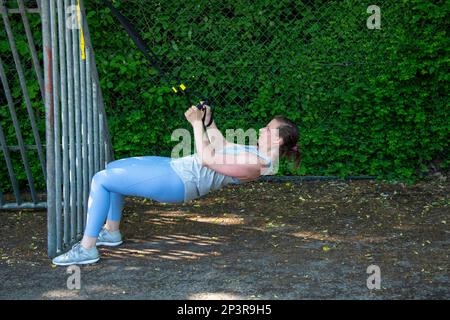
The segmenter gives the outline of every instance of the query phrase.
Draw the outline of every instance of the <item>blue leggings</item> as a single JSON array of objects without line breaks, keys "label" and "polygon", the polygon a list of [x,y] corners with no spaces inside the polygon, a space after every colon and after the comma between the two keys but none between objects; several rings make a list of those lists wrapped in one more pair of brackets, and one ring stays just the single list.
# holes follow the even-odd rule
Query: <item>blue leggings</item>
[{"label": "blue leggings", "polygon": [[95,174],[92,180],[90,193],[88,203],[87,220],[86,224],[85,235],[92,237],[97,237],[106,220],[120,221],[124,200],[124,196],[138,196],[148,198],[159,202],[176,203],[184,202],[184,193],[185,191],[183,182],[170,165],[171,158],[155,156],[145,156],[120,159],[112,162],[107,165],[106,169]]}]

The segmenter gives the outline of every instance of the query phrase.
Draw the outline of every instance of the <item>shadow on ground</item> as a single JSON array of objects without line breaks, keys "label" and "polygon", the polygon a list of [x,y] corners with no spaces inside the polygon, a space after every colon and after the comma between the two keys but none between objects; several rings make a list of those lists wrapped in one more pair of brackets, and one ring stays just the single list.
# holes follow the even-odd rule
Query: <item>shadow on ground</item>
[{"label": "shadow on ground", "polygon": [[[408,186],[371,181],[306,181],[299,183],[250,183],[243,186],[228,186],[201,199],[180,205],[158,203],[141,198],[127,198],[123,216],[122,231],[126,242],[119,248],[100,248],[102,258],[98,264],[81,267],[81,290],[67,290],[67,268],[52,266],[46,255],[46,212],[41,210],[0,211],[0,298],[7,299],[318,299],[450,299],[449,262],[449,184],[445,177]],[[381,290],[369,290],[367,286],[367,267],[375,264],[381,269]]]}]

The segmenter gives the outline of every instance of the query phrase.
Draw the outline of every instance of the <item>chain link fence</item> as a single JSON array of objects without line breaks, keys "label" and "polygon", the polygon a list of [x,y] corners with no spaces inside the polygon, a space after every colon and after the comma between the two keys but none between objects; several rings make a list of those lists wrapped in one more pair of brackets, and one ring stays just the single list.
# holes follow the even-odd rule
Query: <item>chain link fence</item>
[{"label": "chain link fence", "polygon": [[[333,92],[338,95],[347,90],[347,84],[351,82],[367,83],[367,78],[379,71],[380,65],[390,64],[384,51],[379,49],[385,43],[395,41],[395,34],[390,33],[391,22],[401,14],[389,1],[376,2],[381,11],[381,29],[368,28],[368,20],[374,11],[368,9],[372,2],[362,1],[229,1],[181,1],[161,2],[138,0],[112,2],[133,24],[145,40],[148,46],[160,59],[159,63],[174,85],[182,83],[208,97],[211,104],[215,107],[219,126],[232,116],[235,120],[232,126],[245,128],[250,124],[261,125],[267,121],[270,114],[258,113],[263,104],[272,106],[273,114],[283,113],[300,115],[295,120],[304,121],[302,127],[312,130],[320,127],[325,130],[333,125],[333,115],[340,110],[337,105],[324,98],[327,92]],[[91,27],[96,31],[97,54],[102,56],[99,67],[103,72],[100,77],[110,113],[120,115],[134,111],[133,104],[141,108],[147,104],[146,95],[156,88],[167,87],[152,68],[102,2],[91,2],[88,6],[88,19],[97,24]],[[171,123],[182,117],[187,102],[179,100],[166,115],[157,115],[164,122]],[[151,153],[168,153],[165,148],[142,146],[141,151]],[[123,87],[122,77],[126,77],[136,85]],[[125,154],[130,150],[118,148],[118,156]],[[149,109],[145,117],[150,118],[157,116]],[[112,125],[120,135],[120,131],[113,118]],[[166,141],[162,133],[159,141]],[[106,38],[110,39],[110,43],[105,43]],[[137,144],[141,141],[130,141]]]},{"label": "chain link fence", "polygon": [[[410,12],[407,1],[377,1],[376,5],[370,2],[353,0],[333,1],[245,0],[179,1],[112,0],[113,4],[133,23],[150,48],[159,58],[157,62],[171,83],[165,83],[100,0],[86,2],[87,22],[90,32],[86,44],[95,51],[95,58],[105,104],[115,150],[116,158],[146,154],[169,155],[172,143],[170,134],[174,129],[187,125],[183,115],[188,105],[183,97],[173,95],[170,87],[184,84],[206,98],[215,109],[216,121],[221,129],[259,127],[265,125],[276,114],[286,114],[303,129],[301,137],[326,155],[335,149],[326,149],[326,143],[336,146],[345,145],[345,151],[326,159],[338,163],[337,170],[353,162],[372,172],[393,171],[398,164],[400,174],[410,175],[414,167],[399,167],[399,163],[417,156],[408,150],[427,141],[436,133],[438,142],[430,150],[448,160],[442,137],[445,133],[446,112],[439,109],[448,94],[440,91],[445,87],[445,79],[435,87],[427,87],[419,96],[433,99],[432,103],[422,100],[405,100],[420,86],[425,84],[433,70],[415,68],[419,61],[408,61],[399,80],[411,80],[399,96],[402,106],[409,109],[396,114],[401,120],[390,122],[389,133],[378,118],[375,129],[388,136],[377,148],[391,148],[385,153],[369,148],[374,131],[364,128],[373,112],[367,109],[360,114],[357,109],[371,103],[370,98],[375,97],[378,104],[389,103],[399,87],[392,86],[385,92],[375,91],[361,99],[375,85],[393,82],[374,82],[375,75],[387,78],[409,53],[421,49],[426,59],[428,42],[435,37],[425,23],[446,14],[434,13],[421,19],[430,4],[422,2]],[[53,146],[41,143],[46,133],[43,74],[42,30],[40,0],[0,0],[2,27],[0,34],[1,91],[0,98],[0,145],[4,162],[0,164],[0,208],[45,208],[46,164],[43,147]],[[55,184],[60,193],[50,192],[52,206],[48,212],[53,221],[49,227],[49,256],[63,250],[81,234],[81,204],[78,204],[78,231],[69,222],[68,201],[61,202],[61,163],[58,157]],[[54,3],[66,11],[57,17],[61,27],[69,6],[77,6],[78,0],[60,0],[56,2],[45,2],[47,18],[55,13]],[[432,121],[420,133],[414,125],[399,129],[403,115],[419,123],[429,115]],[[85,206],[90,176],[105,162],[101,160],[94,166],[83,165],[91,171],[83,175],[83,202]],[[393,148],[405,134],[423,134],[426,140],[415,140],[399,149]],[[69,182],[74,183],[64,171],[64,198],[68,200]],[[326,169],[319,159],[315,169],[318,174],[329,174]],[[355,123],[356,132],[338,124],[344,121]],[[86,143],[83,160],[93,156]],[[93,138],[84,132],[76,136],[84,141]],[[366,159],[380,155],[381,159],[367,165]],[[100,143],[102,149],[110,155],[111,145]],[[420,25],[412,34],[409,27],[418,20]],[[442,24],[436,24],[438,36],[443,36]],[[73,110],[86,110],[82,100]],[[51,91],[61,85],[55,76]],[[63,158],[66,164],[76,159],[67,155]],[[390,111],[380,109],[381,118]],[[90,117],[82,117],[85,121],[89,127]],[[314,158],[318,151],[308,149]],[[54,147],[59,152],[60,145],[57,140]],[[96,71],[94,88],[98,88]],[[320,143],[314,139],[319,136],[323,139]],[[61,207],[64,203],[64,213],[61,217]],[[77,164],[78,173],[84,169]],[[439,91],[430,94],[430,88]],[[49,69],[58,64],[51,62]],[[360,122],[359,115],[367,118]]]},{"label": "chain link fence", "polygon": [[[209,98],[210,104],[216,108],[215,118],[220,129],[260,127],[276,114],[287,114],[302,128],[304,143],[308,140],[312,147],[325,148],[312,139],[320,134],[331,145],[338,135],[341,144],[351,145],[348,157],[359,152],[362,158],[372,156],[370,147],[358,152],[359,145],[367,146],[371,138],[369,130],[356,133],[341,130],[332,137],[329,133],[338,131],[337,124],[351,121],[358,125],[358,105],[368,103],[357,99],[371,89],[373,79],[401,61],[398,51],[406,49],[412,52],[425,34],[418,32],[427,28],[423,23],[413,34],[410,26],[416,22],[406,1],[316,1],[284,0],[275,2],[266,0],[250,1],[176,1],[164,2],[141,0],[112,0],[113,4],[133,23],[150,48],[160,58],[159,63],[175,86],[181,83]],[[86,1],[87,16],[113,142],[117,158],[142,154],[170,155],[170,131],[186,125],[183,115],[188,103],[184,98],[175,96],[140,52],[101,0]],[[40,86],[34,72],[17,0],[3,0],[4,5],[12,12],[9,16],[26,76],[30,79],[27,84],[40,135],[45,133],[44,112]],[[11,87],[20,123],[24,130],[24,139],[30,159],[36,159],[36,149],[27,119],[22,94],[5,32],[0,32],[0,52]],[[38,15],[27,14],[41,63],[41,26]],[[0,121],[10,121],[6,97],[0,93]],[[13,127],[5,125],[7,144],[18,151]],[[36,162],[31,169],[39,186],[45,187],[41,166]],[[12,191],[8,181],[6,167],[2,166],[0,173],[3,190]],[[30,12],[38,12],[38,3],[34,0],[23,0]],[[17,176],[23,187],[27,184],[25,172],[18,164]],[[376,28],[373,5],[379,7],[380,29]],[[354,106],[351,116],[342,112],[344,103]],[[19,152],[12,152],[11,159],[20,164],[22,160]],[[407,44],[399,39],[408,35],[416,40]],[[324,166],[313,174],[327,174]],[[344,163],[346,159],[333,159]]]}]

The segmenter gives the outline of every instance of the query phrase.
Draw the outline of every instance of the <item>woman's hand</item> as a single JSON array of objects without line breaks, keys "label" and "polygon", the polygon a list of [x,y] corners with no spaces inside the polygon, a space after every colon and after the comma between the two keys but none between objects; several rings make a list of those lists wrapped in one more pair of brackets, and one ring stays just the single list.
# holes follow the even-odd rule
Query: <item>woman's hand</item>
[{"label": "woman's hand", "polygon": [[195,106],[191,106],[185,113],[185,116],[188,121],[193,125],[197,122],[202,122],[203,112],[204,111],[200,110]]}]

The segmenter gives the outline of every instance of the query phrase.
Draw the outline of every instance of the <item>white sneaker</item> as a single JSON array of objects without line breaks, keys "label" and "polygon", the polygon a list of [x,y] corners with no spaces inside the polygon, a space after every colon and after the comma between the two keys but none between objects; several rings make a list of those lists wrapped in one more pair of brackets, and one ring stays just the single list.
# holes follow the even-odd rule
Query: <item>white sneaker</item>
[{"label": "white sneaker", "polygon": [[118,230],[111,232],[106,229],[107,228],[102,228],[98,237],[96,244],[98,246],[117,246],[123,243],[121,234],[119,230]]},{"label": "white sneaker", "polygon": [[65,266],[77,264],[89,264],[97,262],[100,259],[98,251],[95,246],[89,249],[82,247],[80,242],[78,242],[67,252],[53,259],[52,263],[56,265]]}]

